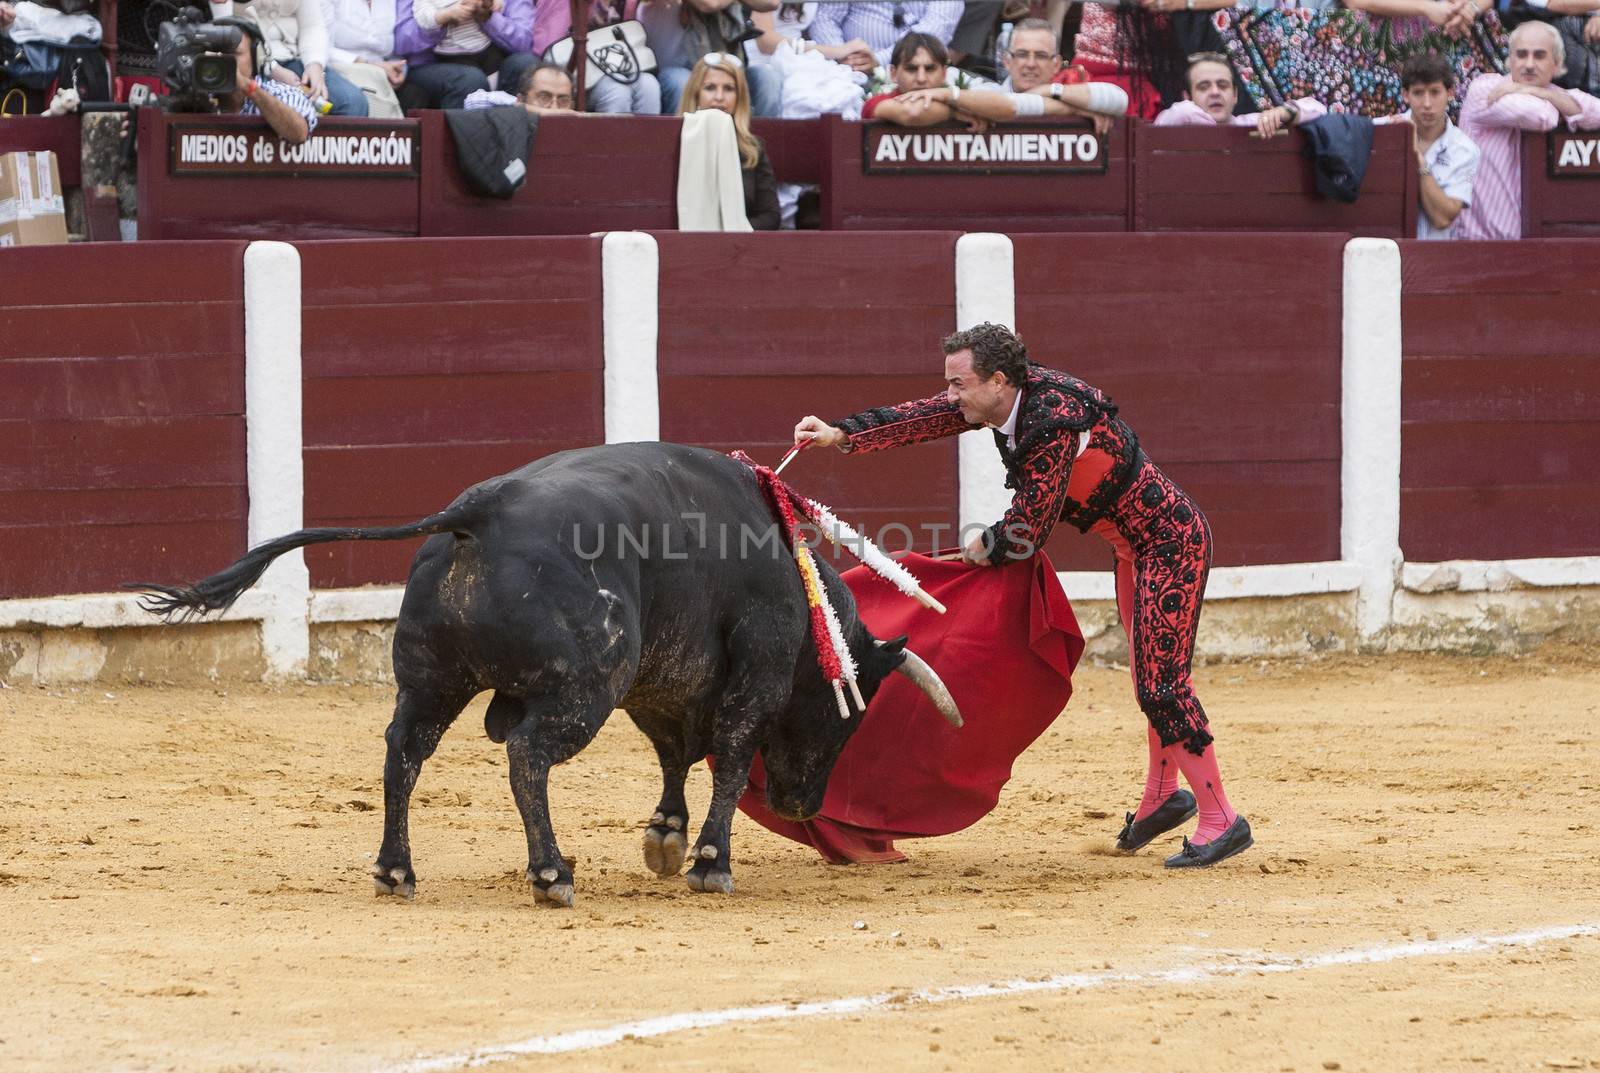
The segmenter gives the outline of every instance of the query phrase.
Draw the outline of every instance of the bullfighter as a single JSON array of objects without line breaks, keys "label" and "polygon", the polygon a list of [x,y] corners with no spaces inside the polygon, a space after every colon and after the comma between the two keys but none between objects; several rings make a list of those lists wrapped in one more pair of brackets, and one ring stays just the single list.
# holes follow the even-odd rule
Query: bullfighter
[{"label": "bullfighter", "polygon": [[[1184,492],[1146,456],[1109,395],[1069,375],[1029,361],[1023,340],[1003,326],[986,323],[944,338],[946,391],[930,398],[870,409],[832,422],[808,415],[795,426],[794,440],[859,453],[926,441],[984,427],[992,428],[1014,495],[1005,517],[973,537],[961,552],[964,561],[979,568],[1027,558],[1044,545],[1058,519],[1107,540],[1116,554],[1116,603],[1130,642],[1130,663],[1138,705],[1147,719],[1148,771],[1143,796],[1117,836],[1117,847],[1130,854],[1199,813],[1198,830],[1165,863],[1168,868],[1209,867],[1253,845],[1249,822],[1232,808],[1225,793],[1207,716],[1193,690],[1191,667],[1197,625],[1212,554],[1212,534],[1204,514]],[[1180,770],[1193,792],[1178,787]]]}]

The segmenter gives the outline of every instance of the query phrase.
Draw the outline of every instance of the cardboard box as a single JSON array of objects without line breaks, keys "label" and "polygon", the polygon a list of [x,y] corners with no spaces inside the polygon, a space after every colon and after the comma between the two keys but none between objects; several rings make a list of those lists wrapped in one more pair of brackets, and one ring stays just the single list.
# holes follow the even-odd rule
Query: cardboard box
[{"label": "cardboard box", "polygon": [[20,151],[0,154],[0,246],[62,244],[68,241],[59,171],[54,153],[49,151]]}]

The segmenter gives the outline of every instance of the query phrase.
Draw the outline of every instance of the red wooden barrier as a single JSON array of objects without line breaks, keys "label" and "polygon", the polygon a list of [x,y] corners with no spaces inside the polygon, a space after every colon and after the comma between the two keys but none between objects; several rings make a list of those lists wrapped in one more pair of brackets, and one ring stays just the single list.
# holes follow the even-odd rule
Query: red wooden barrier
[{"label": "red wooden barrier", "polygon": [[[1347,235],[1258,236],[1212,235],[1015,236],[1017,328],[1035,360],[1070,372],[1111,393],[1153,459],[1195,498],[1213,524],[1217,566],[1323,561],[1339,559],[1342,248]],[[1111,553],[1098,539],[1084,540],[1067,530],[1048,544],[1052,559],[1065,570],[1105,568]]]},{"label": "red wooden barrier", "polygon": [[243,406],[243,243],[210,243],[27,247],[2,251],[5,268],[4,299],[0,306],[0,518],[0,598],[114,590],[125,581],[186,581],[212,573],[245,550],[247,508]]},{"label": "red wooden barrier", "polygon": [[[604,441],[602,344],[599,240],[586,238],[319,242],[302,244],[305,506],[307,525],[393,524],[443,509],[468,484],[502,473],[548,453]],[[305,551],[314,588],[402,582],[419,540],[405,543],[320,545]]]},{"label": "red wooden barrier", "polygon": [[594,116],[542,117],[526,183],[512,199],[502,200],[473,194],[462,179],[453,142],[441,112],[420,111],[425,151],[421,190],[421,233],[425,235],[584,235],[603,230],[661,229],[676,227],[676,182],[680,123],[676,118]]},{"label": "red wooden barrier", "polygon": [[1600,488],[1594,461],[1600,454],[1600,350],[1593,311],[1600,302],[1600,248],[1585,241],[1403,244],[1403,420],[1401,486],[1401,547],[1407,560],[1494,559],[1600,554]]},{"label": "red wooden barrier", "polygon": [[[351,177],[339,175],[174,175],[172,145],[174,126],[197,125],[216,132],[236,135],[266,130],[265,123],[257,117],[168,115],[156,109],[144,109],[139,121],[139,239],[223,238],[296,239],[411,236],[417,234],[418,182],[415,176]],[[409,138],[416,120],[321,119],[318,134],[395,132]],[[418,148],[425,160],[431,151],[425,137]]]},{"label": "red wooden barrier", "polygon": [[1348,205],[1316,194],[1312,163],[1300,154],[1306,137],[1299,132],[1268,140],[1251,137],[1249,130],[1237,128],[1158,127],[1140,124],[1134,134],[1134,231],[1246,230],[1251,231],[1338,231],[1366,237],[1409,238],[1416,234],[1418,182],[1409,129],[1401,125],[1375,127],[1373,149],[1358,201]]},{"label": "red wooden barrier", "polygon": [[[953,229],[979,231],[1030,232],[1125,231],[1129,220],[1128,120],[1115,127],[1104,150],[1108,167],[1102,174],[1084,174],[863,174],[863,124],[827,115],[821,119],[826,160],[823,206],[824,227],[833,230],[900,230]],[[1084,121],[1072,120],[1056,123],[1064,130],[1090,130]]]},{"label": "red wooden barrier", "polygon": [[824,181],[822,163],[824,156],[822,123],[811,120],[751,117],[752,132],[763,141],[776,176],[780,182],[819,184]]},{"label": "red wooden barrier", "polygon": [[61,182],[64,187],[76,187],[81,185],[81,119],[78,115],[13,117],[0,119],[0,153],[19,151],[52,151],[56,154]]},{"label": "red wooden barrier", "polygon": [[[791,446],[793,424],[808,412],[835,419],[863,408],[925,396],[942,390],[942,362],[937,339],[954,329],[954,234],[836,235],[797,233],[774,235],[712,235],[669,233],[657,235],[661,250],[659,368],[662,439],[744,451],[773,466]],[[919,549],[932,543],[923,525],[955,526],[958,505],[955,439],[849,458],[831,450],[806,452],[783,475],[871,535],[892,521],[910,525]],[[890,537],[890,550],[904,545],[898,536]]]},{"label": "red wooden barrier", "polygon": [[[1522,137],[1523,238],[1600,238],[1600,174],[1554,177],[1551,172],[1552,135],[1529,132]],[[1595,132],[1585,132],[1585,137],[1593,137]]]}]

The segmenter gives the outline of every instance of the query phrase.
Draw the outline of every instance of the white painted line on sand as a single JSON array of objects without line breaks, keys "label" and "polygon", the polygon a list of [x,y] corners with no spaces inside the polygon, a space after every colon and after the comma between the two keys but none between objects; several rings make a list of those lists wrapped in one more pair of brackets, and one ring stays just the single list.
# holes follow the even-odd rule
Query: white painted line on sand
[{"label": "white painted line on sand", "polygon": [[1356,948],[1295,957],[1252,955],[1253,960],[1217,964],[1202,962],[1163,970],[1087,972],[904,992],[896,992],[792,1004],[783,1003],[674,1014],[549,1035],[452,1054],[424,1057],[381,1069],[380,1073],[433,1073],[481,1067],[529,1055],[559,1054],[600,1049],[631,1038],[648,1038],[742,1023],[843,1016],[932,1004],[1015,995],[1083,991],[1115,986],[1143,986],[1162,983],[1187,984],[1260,973],[1289,973],[1340,966],[1372,964],[1455,954],[1485,953],[1508,947],[1523,947],[1577,937],[1600,936],[1600,922],[1545,927],[1512,934],[1483,935]]}]

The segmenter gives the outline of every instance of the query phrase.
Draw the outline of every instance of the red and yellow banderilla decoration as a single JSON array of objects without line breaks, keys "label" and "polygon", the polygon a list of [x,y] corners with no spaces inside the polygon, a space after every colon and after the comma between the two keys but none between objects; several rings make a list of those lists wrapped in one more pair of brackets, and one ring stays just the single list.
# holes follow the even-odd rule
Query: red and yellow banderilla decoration
[{"label": "red and yellow banderilla decoration", "polygon": [[[857,667],[838,617],[822,581],[814,555],[798,532],[797,514],[805,517],[828,540],[851,553],[873,572],[928,608],[943,615],[947,608],[926,592],[905,567],[889,558],[867,538],[839,520],[831,510],[816,501],[801,496],[778,477],[776,471],[760,465],[740,450],[731,455],[751,468],[782,525],[783,535],[793,552],[806,597],[813,639],[817,650],[820,671],[833,688],[841,718],[849,719],[851,713],[845,698],[846,687],[862,712],[866,705],[859,689]],[[786,465],[798,448],[783,460]]]}]

